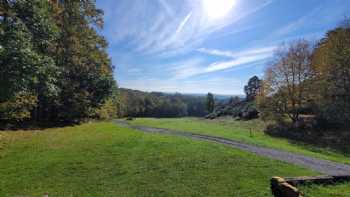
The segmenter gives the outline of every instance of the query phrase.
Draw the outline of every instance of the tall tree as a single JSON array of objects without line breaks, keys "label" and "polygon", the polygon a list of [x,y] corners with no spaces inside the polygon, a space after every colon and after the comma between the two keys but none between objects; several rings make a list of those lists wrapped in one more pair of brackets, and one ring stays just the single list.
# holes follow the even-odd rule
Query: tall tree
[{"label": "tall tree", "polygon": [[331,123],[346,125],[350,119],[350,24],[349,18],[343,25],[327,33],[326,37],[319,42],[315,50],[313,58],[313,68],[316,74],[314,89],[314,96],[317,100],[318,110],[320,116]]},{"label": "tall tree", "polygon": [[107,44],[103,37],[97,34],[96,29],[103,27],[103,12],[95,7],[95,1],[91,0],[85,1],[61,1],[60,23],[58,23],[62,32],[59,41],[59,47],[57,61],[59,65],[62,65],[62,73],[59,81],[62,88],[62,92],[60,96],[58,108],[58,118],[62,120],[78,120],[94,116],[94,111],[111,95],[115,83],[113,79],[111,62],[106,52]]},{"label": "tall tree", "polygon": [[64,0],[57,1],[35,0],[9,1],[0,1],[0,63],[1,67],[0,74],[0,120],[22,120],[27,119],[39,121],[79,121],[85,118],[93,118],[101,114],[111,114],[111,102],[117,99],[111,99],[115,94],[116,84],[113,78],[113,68],[106,51],[107,43],[104,38],[96,32],[103,27],[103,12],[95,7],[95,0],[78,1]]},{"label": "tall tree", "polygon": [[26,26],[30,32],[31,32],[34,50],[40,55],[41,67],[38,73],[38,77],[35,86],[35,93],[38,98],[38,103],[33,114],[35,120],[43,120],[50,117],[51,107],[55,103],[60,90],[60,89],[57,85],[58,78],[60,71],[58,66],[55,62],[55,49],[57,45],[57,41],[59,34],[59,30],[52,15],[53,9],[52,5],[47,1],[36,0],[32,1],[18,1],[13,7],[17,15]]},{"label": "tall tree", "polygon": [[[26,116],[20,115],[18,119],[30,118],[30,114],[28,110],[41,106],[41,101],[45,100],[57,94],[55,83],[57,68],[53,59],[50,55],[50,48],[57,35],[57,29],[50,14],[50,4],[45,1],[37,1],[6,1],[6,8],[5,15],[2,19],[1,28],[1,38],[0,62],[2,70],[0,72],[1,90],[3,94],[0,99],[0,103],[3,102],[2,107],[2,111],[12,110],[3,106],[15,106],[16,102],[20,107],[22,103],[31,103],[31,107],[27,105],[21,109],[28,112],[20,114],[27,114]],[[7,118],[17,119],[15,116],[10,116],[6,113]]]},{"label": "tall tree", "polygon": [[263,100],[269,103],[261,106],[268,106],[263,110],[271,110],[277,116],[282,116],[286,115],[294,122],[299,121],[300,111],[307,101],[308,97],[308,90],[310,82],[313,76],[311,65],[312,48],[308,42],[304,40],[301,40],[294,42],[287,46],[285,45],[281,46],[276,52],[275,57],[275,62],[270,66],[268,68],[265,75],[264,90],[263,89],[264,96],[269,98]]},{"label": "tall tree", "polygon": [[214,96],[212,93],[208,93],[207,95],[206,102],[206,107],[208,111],[208,112],[212,113],[214,110],[215,105]]},{"label": "tall tree", "polygon": [[246,100],[250,101],[255,99],[255,98],[259,92],[262,84],[262,82],[257,76],[253,76],[253,77],[249,79],[248,83],[244,88],[244,90],[246,94]]}]

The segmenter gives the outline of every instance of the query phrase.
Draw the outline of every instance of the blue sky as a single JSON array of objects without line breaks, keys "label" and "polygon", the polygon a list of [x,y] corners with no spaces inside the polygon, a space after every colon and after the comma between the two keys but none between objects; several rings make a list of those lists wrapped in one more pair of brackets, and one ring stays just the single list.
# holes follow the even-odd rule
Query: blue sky
[{"label": "blue sky", "polygon": [[120,87],[149,91],[192,93],[243,94],[243,87],[247,80],[254,75],[263,76],[264,69],[270,61],[276,46],[282,43],[302,38],[313,41],[323,37],[326,31],[335,27],[346,16],[350,16],[350,0],[97,0],[97,6],[105,11],[105,26],[102,33],[109,42],[108,52],[116,68],[114,74]]}]

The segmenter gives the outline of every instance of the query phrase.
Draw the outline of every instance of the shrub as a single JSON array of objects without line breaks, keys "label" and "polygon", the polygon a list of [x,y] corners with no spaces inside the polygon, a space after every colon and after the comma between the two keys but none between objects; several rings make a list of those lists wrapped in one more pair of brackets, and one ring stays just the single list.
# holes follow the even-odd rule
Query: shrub
[{"label": "shrub", "polygon": [[31,117],[31,113],[30,113],[37,105],[38,100],[36,96],[30,93],[22,91],[18,93],[7,101],[0,103],[0,120],[5,121],[13,122],[17,122],[22,121]]}]

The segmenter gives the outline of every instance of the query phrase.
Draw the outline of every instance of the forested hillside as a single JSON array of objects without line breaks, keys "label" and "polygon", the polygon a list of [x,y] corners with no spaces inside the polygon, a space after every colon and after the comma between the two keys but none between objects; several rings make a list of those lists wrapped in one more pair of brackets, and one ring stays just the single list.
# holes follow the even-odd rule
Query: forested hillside
[{"label": "forested hillside", "polygon": [[[78,122],[86,118],[105,116],[109,114],[114,114],[112,105],[116,87],[113,77],[113,67],[106,51],[107,43],[105,39],[97,33],[103,26],[103,11],[95,7],[95,1],[91,0],[83,1],[44,1],[40,0],[24,1],[1,0],[0,5],[0,91],[0,123],[15,124],[25,121],[38,122]],[[106,105],[109,109],[103,109]]]},{"label": "forested hillside", "polygon": [[199,96],[185,95],[177,93],[173,94],[168,94],[164,93],[154,92],[149,93],[135,90],[125,89],[120,88],[118,92],[118,97],[119,101],[118,108],[118,113],[119,117],[126,117],[130,116],[135,117],[174,117],[193,116],[197,116],[199,117],[204,116],[208,113],[206,109],[205,100],[205,96]]}]

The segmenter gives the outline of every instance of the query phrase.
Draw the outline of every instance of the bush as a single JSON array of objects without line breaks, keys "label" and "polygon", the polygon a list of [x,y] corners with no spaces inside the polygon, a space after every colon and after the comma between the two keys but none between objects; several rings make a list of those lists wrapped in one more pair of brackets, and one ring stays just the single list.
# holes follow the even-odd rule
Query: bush
[{"label": "bush", "polygon": [[18,122],[31,118],[31,113],[30,113],[37,105],[38,100],[36,96],[30,93],[22,91],[18,93],[7,101],[5,102],[0,103],[0,120],[10,122]]},{"label": "bush", "polygon": [[109,120],[117,117],[117,104],[114,98],[110,98],[106,100],[101,107],[96,110],[96,115],[98,119],[105,120]]},{"label": "bush", "polygon": [[134,118],[129,116],[129,117],[126,118],[127,121],[131,121],[135,119]]},{"label": "bush", "polygon": [[208,119],[214,119],[221,116],[231,116],[236,118],[236,117],[247,120],[254,119],[259,117],[259,113],[256,107],[255,101],[251,101],[247,102],[248,101],[243,101],[232,105],[230,103],[225,105],[217,106],[213,113],[210,114],[205,117]]}]

